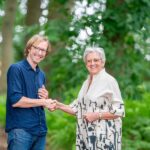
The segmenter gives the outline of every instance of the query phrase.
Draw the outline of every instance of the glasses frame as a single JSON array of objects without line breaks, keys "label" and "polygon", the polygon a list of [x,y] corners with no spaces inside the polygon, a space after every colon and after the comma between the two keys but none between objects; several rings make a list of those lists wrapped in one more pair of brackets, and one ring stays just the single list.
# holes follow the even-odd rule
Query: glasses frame
[{"label": "glasses frame", "polygon": [[86,63],[89,64],[93,62],[96,63],[100,62],[102,59],[98,58],[100,59],[93,58],[95,59],[87,60],[86,59]]},{"label": "glasses frame", "polygon": [[47,50],[44,49],[36,46],[34,45],[32,45],[33,48],[37,50],[42,52],[43,53],[47,53]]}]

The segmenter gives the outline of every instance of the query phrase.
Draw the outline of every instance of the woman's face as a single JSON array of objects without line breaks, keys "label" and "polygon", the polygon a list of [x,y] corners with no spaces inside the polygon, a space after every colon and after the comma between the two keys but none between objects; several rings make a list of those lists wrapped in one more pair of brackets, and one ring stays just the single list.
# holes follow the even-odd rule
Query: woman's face
[{"label": "woman's face", "polygon": [[90,74],[90,75],[94,75],[101,71],[103,69],[104,65],[104,64],[101,59],[99,53],[95,52],[90,52],[92,53],[87,54],[86,59],[86,67]]}]

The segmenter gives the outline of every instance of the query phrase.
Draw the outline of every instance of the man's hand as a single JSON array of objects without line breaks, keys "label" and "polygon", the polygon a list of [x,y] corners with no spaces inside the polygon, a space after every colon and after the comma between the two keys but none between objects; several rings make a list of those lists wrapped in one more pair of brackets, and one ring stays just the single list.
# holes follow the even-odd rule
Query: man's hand
[{"label": "man's hand", "polygon": [[42,99],[48,99],[48,92],[45,87],[43,84],[41,88],[39,88],[38,93],[39,98]]}]

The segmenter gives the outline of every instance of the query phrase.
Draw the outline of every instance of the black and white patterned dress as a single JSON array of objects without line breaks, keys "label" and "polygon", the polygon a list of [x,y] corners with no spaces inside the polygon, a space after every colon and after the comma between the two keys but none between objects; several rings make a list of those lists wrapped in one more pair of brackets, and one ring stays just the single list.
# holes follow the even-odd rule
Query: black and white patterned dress
[{"label": "black and white patterned dress", "polygon": [[121,117],[116,119],[110,120],[98,120],[91,123],[87,122],[84,118],[83,120],[83,115],[88,112],[109,112],[123,117],[125,116],[124,109],[124,105],[119,88],[117,81],[103,69],[99,74],[95,75],[94,76],[91,84],[89,90],[88,88],[89,78],[84,82],[80,91],[77,99],[70,104],[71,108],[73,109],[76,114],[77,118],[76,144],[76,150],[121,150],[121,146],[122,126],[122,122]]}]

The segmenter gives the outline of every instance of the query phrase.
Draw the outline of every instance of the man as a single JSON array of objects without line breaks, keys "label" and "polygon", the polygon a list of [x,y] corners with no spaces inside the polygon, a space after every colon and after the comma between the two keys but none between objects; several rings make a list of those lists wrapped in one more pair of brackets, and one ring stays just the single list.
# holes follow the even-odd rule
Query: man
[{"label": "man", "polygon": [[39,35],[34,35],[27,43],[25,50],[26,59],[19,62],[10,66],[8,70],[7,77],[7,93],[6,116],[6,131],[8,134],[8,150],[44,150],[45,148],[46,134],[47,130],[45,116],[44,107],[51,109],[53,101],[50,99],[48,99],[48,91],[44,88],[45,80],[45,75],[40,69],[38,65],[43,59],[47,56],[51,49],[50,44],[47,38],[43,36]]}]

